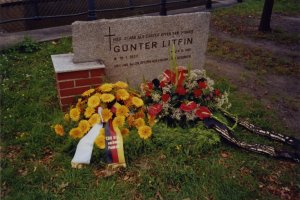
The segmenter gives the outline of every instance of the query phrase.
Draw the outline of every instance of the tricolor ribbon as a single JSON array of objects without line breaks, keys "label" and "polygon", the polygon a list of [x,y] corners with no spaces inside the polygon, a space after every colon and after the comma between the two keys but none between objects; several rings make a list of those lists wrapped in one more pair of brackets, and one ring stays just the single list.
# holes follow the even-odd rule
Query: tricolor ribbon
[{"label": "tricolor ribbon", "polygon": [[121,166],[126,167],[126,164],[124,155],[123,142],[123,138],[121,132],[119,128],[115,126],[113,126],[112,120],[109,120],[105,127],[105,138],[107,161],[112,168],[113,168]]}]

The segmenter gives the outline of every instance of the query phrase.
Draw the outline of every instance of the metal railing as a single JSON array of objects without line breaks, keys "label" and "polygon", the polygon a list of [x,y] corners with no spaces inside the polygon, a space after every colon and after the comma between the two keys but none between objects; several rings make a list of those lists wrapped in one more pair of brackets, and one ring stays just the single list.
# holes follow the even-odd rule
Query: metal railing
[{"label": "metal railing", "polygon": [[[0,0],[0,32],[10,32],[24,30],[29,30],[39,28],[44,28],[53,26],[57,26],[69,24],[77,20],[93,20],[103,18],[111,18],[142,14],[153,12],[159,12],[160,15],[167,15],[167,9],[175,9],[193,6],[206,5],[207,10],[211,8],[212,2],[211,0],[111,0],[107,1],[99,0],[2,0],[7,2],[2,4]],[[243,0],[236,0],[239,2]]]},{"label": "metal railing", "polygon": [[[83,12],[72,13],[70,14],[52,15],[50,16],[40,15],[39,9],[39,5],[40,3],[51,2],[58,2],[58,0],[46,0],[42,1],[36,0],[32,0],[28,1],[18,1],[9,3],[5,3],[1,4],[1,8],[9,7],[19,5],[31,5],[33,10],[34,16],[30,17],[25,17],[13,19],[2,19],[0,20],[0,24],[10,23],[12,22],[28,20],[33,20],[50,19],[54,18],[71,17],[85,15],[87,15],[89,20],[95,20],[96,18],[96,13],[101,12],[108,12],[115,11],[130,10],[150,7],[161,6],[160,13],[162,15],[166,15],[167,11],[166,6],[167,4],[171,4],[185,2],[190,2],[193,0],[183,0],[171,1],[161,0],[159,1],[161,2],[142,5],[133,5],[133,1],[132,0],[128,0],[128,6],[112,8],[102,9],[96,9],[96,0],[87,0],[87,10]],[[67,1],[69,0],[65,0],[63,1]]]}]

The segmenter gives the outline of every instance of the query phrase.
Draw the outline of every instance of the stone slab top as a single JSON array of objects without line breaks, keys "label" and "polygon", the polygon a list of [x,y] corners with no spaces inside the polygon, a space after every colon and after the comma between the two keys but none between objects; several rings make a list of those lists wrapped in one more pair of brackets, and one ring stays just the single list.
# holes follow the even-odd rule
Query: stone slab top
[{"label": "stone slab top", "polygon": [[152,16],[136,17],[116,19],[105,19],[83,22],[78,21],[72,24],[72,40],[74,57],[73,62],[78,63],[102,60],[106,67],[105,71],[109,81],[127,81],[132,88],[142,82],[143,77],[147,80],[151,80],[159,75],[166,69],[170,68],[170,51],[174,48],[177,59],[177,65],[184,66],[190,64],[192,68],[198,69],[202,69],[204,64],[209,30],[210,16],[210,12],[199,12],[194,13],[165,16]]},{"label": "stone slab top", "polygon": [[105,66],[102,62],[98,61],[88,62],[79,63],[75,63],[73,62],[74,54],[72,53],[68,53],[70,54],[65,54],[51,55],[51,58],[54,66],[55,72],[56,73],[63,73],[68,72],[81,71],[95,69],[105,68]]}]

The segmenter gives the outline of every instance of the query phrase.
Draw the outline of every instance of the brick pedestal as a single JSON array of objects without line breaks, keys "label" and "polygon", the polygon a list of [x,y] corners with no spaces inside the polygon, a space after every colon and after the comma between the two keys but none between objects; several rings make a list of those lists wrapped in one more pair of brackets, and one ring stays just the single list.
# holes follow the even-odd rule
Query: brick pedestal
[{"label": "brick pedestal", "polygon": [[53,55],[51,56],[55,71],[58,95],[61,109],[64,111],[70,107],[70,105],[74,104],[77,96],[81,95],[85,91],[93,87],[99,86],[102,82],[105,75],[105,67],[103,63],[97,62],[73,63],[73,54],[62,54],[58,55]]}]

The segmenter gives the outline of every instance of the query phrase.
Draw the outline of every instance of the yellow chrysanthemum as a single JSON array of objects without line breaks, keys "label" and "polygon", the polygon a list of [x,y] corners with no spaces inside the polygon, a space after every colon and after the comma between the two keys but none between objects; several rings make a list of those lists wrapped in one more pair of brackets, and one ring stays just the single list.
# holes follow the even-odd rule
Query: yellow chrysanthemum
[{"label": "yellow chrysanthemum", "polygon": [[135,127],[138,128],[144,126],[145,126],[145,122],[143,118],[139,118],[135,120],[134,123]]},{"label": "yellow chrysanthemum", "polygon": [[91,117],[91,115],[95,113],[95,109],[91,107],[87,107],[84,113],[84,116],[87,118]]},{"label": "yellow chrysanthemum", "polygon": [[105,134],[102,134],[101,131],[105,132],[104,131],[104,129],[103,127],[100,131],[100,134],[96,137],[95,142],[96,146],[101,149],[105,149]]},{"label": "yellow chrysanthemum", "polygon": [[127,117],[127,123],[130,127],[134,126],[135,119],[134,116],[130,115]]},{"label": "yellow chrysanthemum", "polygon": [[133,105],[132,102],[132,97],[129,97],[125,102],[124,100],[124,105],[129,108],[130,107]]},{"label": "yellow chrysanthemum", "polygon": [[98,96],[100,100],[101,98],[101,93],[95,93],[94,96]]},{"label": "yellow chrysanthemum", "polygon": [[78,121],[80,117],[80,110],[78,108],[74,108],[70,110],[70,114],[69,114],[72,121]]},{"label": "yellow chrysanthemum", "polygon": [[123,100],[124,101],[128,99],[130,95],[129,94],[127,91],[128,90],[122,89],[118,89],[116,92],[116,98],[119,100]]},{"label": "yellow chrysanthemum", "polygon": [[82,93],[82,96],[89,96],[96,90],[94,89],[90,89]]},{"label": "yellow chrysanthemum", "polygon": [[100,100],[98,96],[95,95],[91,96],[88,100],[88,106],[93,108],[97,107],[100,103]]},{"label": "yellow chrysanthemum", "polygon": [[133,106],[134,104],[137,108],[143,106],[144,104],[143,100],[137,97],[133,97],[132,100]]},{"label": "yellow chrysanthemum", "polygon": [[64,116],[64,119],[67,123],[70,119],[70,116],[67,112]]},{"label": "yellow chrysanthemum", "polygon": [[103,92],[110,92],[112,90],[113,86],[113,84],[107,83],[103,84],[98,88]]},{"label": "yellow chrysanthemum", "polygon": [[78,138],[82,138],[84,134],[79,127],[75,127],[77,128],[72,128],[70,132],[69,133],[70,136],[74,139]]},{"label": "yellow chrysanthemum", "polygon": [[84,135],[86,133],[90,130],[91,126],[90,123],[86,120],[81,120],[79,123],[78,127],[80,128]]},{"label": "yellow chrysanthemum", "polygon": [[124,136],[128,135],[129,133],[129,129],[128,128],[124,128],[121,130],[121,134]]},{"label": "yellow chrysanthemum", "polygon": [[80,109],[82,103],[82,99],[80,97],[77,101],[76,106],[76,108]]},{"label": "yellow chrysanthemum", "polygon": [[99,134],[105,136],[105,128],[101,128]]},{"label": "yellow chrysanthemum", "polygon": [[100,123],[100,116],[96,113],[92,115],[88,121],[92,127],[94,125],[97,123]]},{"label": "yellow chrysanthemum", "polygon": [[128,84],[124,82],[120,81],[119,81],[114,84],[114,85],[119,88],[124,89],[128,88]]},{"label": "yellow chrysanthemum", "polygon": [[113,101],[115,98],[115,96],[111,94],[105,94],[107,93],[101,95],[101,99],[104,103],[108,103]]},{"label": "yellow chrysanthemum", "polygon": [[129,109],[125,106],[121,105],[123,106],[119,106],[116,111],[116,116],[123,116],[127,117],[129,112]]},{"label": "yellow chrysanthemum", "polygon": [[124,125],[125,121],[125,117],[123,116],[118,116],[114,118],[113,121],[113,126],[118,127],[122,127]]},{"label": "yellow chrysanthemum", "polygon": [[149,138],[152,134],[152,129],[148,126],[142,126],[138,128],[138,133],[141,138],[145,140]]},{"label": "yellow chrysanthemum", "polygon": [[155,116],[148,115],[148,122],[151,127],[154,126],[156,122],[155,117]]},{"label": "yellow chrysanthemum", "polygon": [[141,109],[136,113],[134,115],[135,120],[136,119],[141,118],[145,118],[145,114],[143,109]]},{"label": "yellow chrysanthemum", "polygon": [[60,136],[63,136],[64,134],[64,129],[62,125],[60,124],[56,124],[54,127],[55,133]]},{"label": "yellow chrysanthemum", "polygon": [[112,118],[113,114],[110,110],[110,109],[105,108],[104,110],[103,108],[101,115],[102,113],[102,117],[104,122],[108,122],[108,120]]}]

